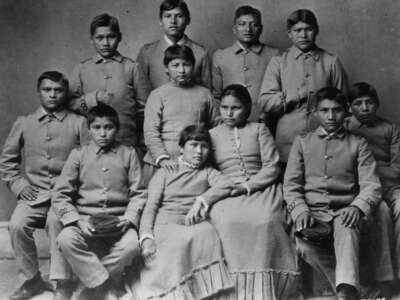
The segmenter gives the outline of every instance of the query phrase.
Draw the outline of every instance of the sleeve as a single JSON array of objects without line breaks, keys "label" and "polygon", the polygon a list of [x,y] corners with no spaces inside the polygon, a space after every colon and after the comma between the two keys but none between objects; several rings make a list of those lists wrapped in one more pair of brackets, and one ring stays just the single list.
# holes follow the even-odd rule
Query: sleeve
[{"label": "sleeve", "polygon": [[274,56],[270,61],[266,69],[261,86],[260,91],[259,102],[263,112],[280,112],[283,108],[283,90],[281,82],[281,77],[280,62],[281,56]]},{"label": "sleeve", "polygon": [[208,51],[206,49],[204,55],[201,60],[200,67],[201,84],[206,87],[210,89],[212,88],[211,66],[211,62]]},{"label": "sleeve", "polygon": [[268,186],[277,181],[280,171],[279,164],[278,166],[279,159],[279,155],[273,138],[270,132],[267,127],[263,124],[259,123],[258,126],[259,133],[258,134],[258,141],[260,149],[260,154],[262,163],[262,167],[257,174],[253,175],[246,183],[249,188],[250,193],[264,189]]},{"label": "sleeve", "polygon": [[129,203],[124,216],[127,219],[138,229],[139,225],[140,217],[147,199],[147,192],[144,186],[142,179],[142,174],[141,165],[136,151],[132,148],[130,157],[129,176]]},{"label": "sleeve", "polygon": [[221,118],[219,112],[219,103],[215,99],[211,93],[212,92],[209,92],[208,97],[208,104],[207,121],[207,125],[209,129],[210,129],[220,124],[221,120]]},{"label": "sleeve", "polygon": [[55,213],[61,221],[63,225],[67,225],[75,222],[80,219],[79,213],[74,204],[76,199],[78,195],[79,184],[80,168],[80,161],[81,151],[78,149],[73,149],[70,154],[65,164],[61,173],[56,182],[53,192],[51,203]]},{"label": "sleeve", "polygon": [[148,188],[148,198],[141,218],[139,230],[140,233],[139,236],[150,235],[154,236],[153,233],[153,229],[155,220],[159,207],[161,203],[165,187],[165,173],[163,169],[159,169],[154,175],[151,179]]},{"label": "sleeve", "polygon": [[205,192],[199,196],[204,200],[209,207],[216,202],[230,196],[230,194],[235,185],[228,177],[224,175],[219,171],[212,168],[207,168],[208,176],[208,181],[210,188]]},{"label": "sleeve", "polygon": [[290,152],[286,169],[284,177],[284,182],[283,187],[284,199],[286,202],[288,211],[291,215],[292,219],[295,221],[299,215],[305,212],[310,210],[305,200],[305,168],[303,150],[301,142],[300,137],[297,137],[294,142]]},{"label": "sleeve", "polygon": [[83,89],[83,83],[81,77],[81,72],[82,64],[78,64],[74,69],[70,77],[69,88],[69,94],[70,98],[68,104],[69,108],[74,111],[80,114],[85,115],[89,109],[97,105],[97,90],[84,94]]},{"label": "sleeve", "polygon": [[22,155],[21,151],[24,146],[23,131],[23,117],[19,117],[15,122],[5,142],[0,160],[0,168],[1,178],[6,184],[16,197],[18,197],[22,190],[26,187],[30,185],[30,181],[22,175],[20,168],[22,160]]},{"label": "sleeve", "polygon": [[346,72],[342,64],[338,58],[335,58],[334,62],[331,69],[331,77],[332,83],[331,81],[332,86],[340,90],[344,93],[346,94],[348,90],[348,81],[347,77]]},{"label": "sleeve", "polygon": [[212,61],[212,92],[215,98],[216,99],[220,100],[224,84],[223,82],[223,78],[221,69],[218,63],[218,50],[214,53]]},{"label": "sleeve", "polygon": [[378,205],[381,199],[381,185],[377,174],[376,167],[376,163],[374,157],[369,149],[367,141],[362,137],[358,149],[358,157],[357,161],[358,169],[359,193],[350,205],[357,207],[368,217],[376,206]]},{"label": "sleeve", "polygon": [[84,145],[88,143],[90,140],[90,136],[86,119],[82,117],[79,120],[79,125],[80,145]]},{"label": "sleeve", "polygon": [[149,72],[149,64],[144,45],[139,51],[138,55],[136,60],[140,66],[147,81],[149,82],[149,77],[150,79]]},{"label": "sleeve", "polygon": [[390,145],[390,166],[384,165],[380,165],[382,166],[377,165],[378,171],[381,177],[382,182],[383,186],[386,181],[391,185],[390,183],[400,182],[400,134],[398,126],[392,125],[392,129],[389,138],[391,142]]},{"label": "sleeve", "polygon": [[149,97],[145,108],[144,127],[144,137],[146,146],[151,155],[155,161],[161,156],[169,157],[169,154],[166,149],[161,135],[161,129],[163,118],[163,106],[161,97],[156,91],[151,92]]}]

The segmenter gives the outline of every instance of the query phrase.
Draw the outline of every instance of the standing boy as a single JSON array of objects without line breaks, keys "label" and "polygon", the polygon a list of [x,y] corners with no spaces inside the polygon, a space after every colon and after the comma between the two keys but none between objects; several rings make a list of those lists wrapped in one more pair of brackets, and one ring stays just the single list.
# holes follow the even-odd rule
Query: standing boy
[{"label": "standing boy", "polygon": [[[397,125],[378,116],[376,113],[379,106],[379,99],[376,91],[373,86],[364,82],[360,82],[351,86],[348,93],[348,98],[350,102],[353,115],[346,121],[345,125],[348,130],[353,133],[364,137],[368,142],[373,155],[377,163],[377,169],[382,185],[382,198],[389,206],[391,210],[394,222],[395,245],[397,260],[397,268],[400,266],[400,129]],[[398,269],[397,275],[400,279],[400,270]]]},{"label": "standing boy", "polygon": [[[318,247],[297,237],[296,243],[305,260],[313,266],[324,273],[335,287],[339,299],[358,299],[359,283],[359,246],[360,232],[364,218],[369,218],[380,201],[380,184],[376,169],[376,164],[365,139],[347,132],[343,127],[344,118],[347,107],[347,101],[344,95],[338,90],[334,88],[323,88],[316,93],[316,116],[321,125],[314,131],[296,138],[290,153],[284,180],[284,198],[295,224],[295,230],[301,233],[319,223],[328,224],[333,233],[333,248],[336,259],[336,264],[326,258],[325,254],[327,250],[317,251]],[[335,272],[335,276],[330,275]]]},{"label": "standing boy", "polygon": [[[0,171],[2,179],[18,199],[17,205],[9,222],[9,229],[11,242],[15,255],[18,274],[24,283],[10,296],[10,300],[19,300],[28,299],[50,288],[42,279],[38,267],[37,252],[33,236],[34,230],[45,226],[53,187],[71,150],[87,140],[87,126],[84,118],[65,110],[68,81],[64,75],[55,71],[49,71],[41,74],[37,82],[37,89],[40,101],[40,106],[35,112],[28,115],[19,117],[14,124],[4,146],[0,161]],[[23,157],[24,159],[24,172],[19,168]]]},{"label": "standing boy", "polygon": [[187,4],[182,0],[165,0],[160,4],[159,15],[159,19],[160,25],[164,31],[164,35],[162,39],[144,45],[140,50],[137,59],[143,69],[145,74],[151,85],[151,91],[168,82],[169,78],[165,71],[165,67],[163,63],[164,51],[169,47],[176,44],[187,46],[192,49],[195,57],[194,78],[195,83],[206,87],[211,88],[211,71],[210,60],[207,51],[201,46],[187,37],[184,31],[191,21],[190,14]]},{"label": "standing boy", "polygon": [[[146,193],[141,184],[141,165],[135,150],[116,141],[116,136],[120,126],[117,112],[110,106],[103,104],[91,108],[88,113],[89,131],[92,139],[88,145],[72,151],[55,186],[52,201],[52,207],[64,226],[57,239],[59,247],[69,265],[84,286],[79,295],[80,299],[85,299],[96,296],[107,299],[117,299],[116,284],[120,281],[124,268],[130,264],[133,258],[140,253],[137,232],[140,217],[146,198]],[[66,289],[69,285],[65,282],[71,280],[71,274],[65,274],[65,278],[57,278],[64,281],[62,287]],[[68,299],[73,290],[65,290],[60,295],[64,295],[64,299]]]},{"label": "standing boy", "polygon": [[279,50],[269,47],[258,40],[263,30],[261,12],[257,9],[246,5],[238,8],[235,13],[233,28],[233,32],[237,40],[233,45],[227,48],[216,50],[213,56],[212,67],[213,95],[220,100],[222,89],[231,84],[238,83],[246,86],[251,96],[252,102],[252,110],[249,119],[251,121],[258,121],[260,117],[261,111],[258,101],[261,83],[267,66],[271,58],[277,54]]},{"label": "standing boy", "polygon": [[317,46],[316,39],[319,32],[318,22],[312,11],[301,9],[292,13],[287,20],[287,30],[292,46],[280,55],[272,58],[266,70],[260,91],[260,103],[264,112],[278,119],[276,127],[276,140],[281,162],[285,164],[288,158],[289,152],[295,137],[313,126],[310,121],[311,113],[314,106],[312,102],[313,96],[318,90],[324,87],[334,87],[344,91],[347,87],[347,80],[345,72],[338,58]]},{"label": "standing boy", "polygon": [[118,21],[116,18],[107,14],[102,14],[95,17],[90,25],[90,34],[92,43],[96,52],[94,56],[83,61],[75,67],[71,76],[71,85],[70,89],[72,98],[70,101],[70,107],[82,114],[86,114],[91,107],[96,106],[98,102],[102,102],[112,106],[119,114],[121,125],[121,129],[118,134],[117,140],[127,145],[138,146],[142,135],[142,129],[144,109],[145,104],[149,91],[149,85],[139,65],[131,59],[121,55],[118,51],[118,46],[121,41],[122,37]]}]

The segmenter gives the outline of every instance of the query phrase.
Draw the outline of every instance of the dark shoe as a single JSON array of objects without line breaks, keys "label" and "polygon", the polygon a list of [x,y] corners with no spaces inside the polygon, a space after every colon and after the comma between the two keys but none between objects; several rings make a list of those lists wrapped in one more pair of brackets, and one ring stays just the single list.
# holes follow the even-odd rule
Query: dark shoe
[{"label": "dark shoe", "polygon": [[24,282],[9,298],[11,300],[24,300],[29,299],[35,296],[36,295],[43,293],[45,291],[53,291],[53,287],[52,287],[51,283],[43,281],[43,280],[40,275],[40,273],[33,278],[29,280]]},{"label": "dark shoe", "polygon": [[69,281],[57,281],[57,284],[56,289],[54,293],[53,300],[70,300],[73,292],[73,286],[71,282]]},{"label": "dark shoe", "polygon": [[378,297],[376,298],[381,298],[383,299],[390,300],[392,296],[391,282],[389,281],[386,281],[382,282],[378,282],[377,287],[379,291]]},{"label": "dark shoe", "polygon": [[340,300],[358,300],[358,293],[355,287],[347,284],[340,284],[337,289],[337,299]]}]

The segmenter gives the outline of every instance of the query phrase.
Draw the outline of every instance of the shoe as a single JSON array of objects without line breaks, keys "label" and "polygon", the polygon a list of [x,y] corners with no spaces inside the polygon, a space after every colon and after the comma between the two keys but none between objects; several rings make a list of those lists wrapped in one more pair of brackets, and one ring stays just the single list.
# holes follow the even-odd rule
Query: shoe
[{"label": "shoe", "polygon": [[73,292],[73,286],[71,282],[70,281],[66,281],[62,280],[64,281],[57,281],[56,289],[53,296],[53,300],[70,300]]},{"label": "shoe", "polygon": [[358,293],[355,287],[351,285],[345,284],[340,284],[337,289],[337,299],[340,300],[355,300],[359,299],[358,297]]},{"label": "shoe", "polygon": [[385,300],[390,300],[392,296],[391,282],[389,281],[385,281],[381,282],[378,282],[377,287],[379,291],[379,293],[378,298],[387,299]]},{"label": "shoe", "polygon": [[43,293],[45,291],[53,291],[53,286],[48,282],[43,281],[39,273],[32,279],[26,281],[10,296],[9,297],[10,300],[24,300],[29,299],[35,296],[36,295]]}]

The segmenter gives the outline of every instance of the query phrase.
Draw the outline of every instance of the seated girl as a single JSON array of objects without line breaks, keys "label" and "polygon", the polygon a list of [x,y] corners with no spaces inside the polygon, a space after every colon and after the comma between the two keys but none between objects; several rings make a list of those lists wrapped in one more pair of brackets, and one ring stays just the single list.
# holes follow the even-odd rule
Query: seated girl
[{"label": "seated girl", "polygon": [[[210,220],[215,226],[221,239],[224,253],[227,264],[236,284],[236,292],[240,299],[286,299],[296,293],[298,273],[295,258],[295,251],[287,234],[281,186],[278,182],[280,170],[278,166],[279,156],[272,136],[264,124],[247,122],[251,109],[251,98],[246,88],[238,84],[233,84],[226,87],[223,91],[220,108],[220,112],[223,123],[210,131],[214,156],[218,169],[236,183],[230,197],[213,205],[210,212]],[[243,298],[239,295],[247,295]]]},{"label": "seated girl", "polygon": [[163,167],[171,170],[175,165],[175,160],[179,155],[178,142],[179,134],[184,127],[194,124],[201,125],[211,128],[215,122],[218,110],[216,109],[215,102],[211,93],[208,89],[194,83],[193,78],[193,70],[195,62],[195,58],[191,49],[187,46],[175,45],[170,47],[165,51],[164,60],[166,71],[171,81],[152,91],[145,106],[144,130],[145,144],[149,150],[144,159],[146,164],[144,172],[146,177],[150,177],[154,172],[154,167]]},{"label": "seated girl", "polygon": [[208,207],[222,198],[229,196],[234,185],[231,181],[214,169],[208,166],[208,158],[210,143],[210,137],[206,129],[199,126],[193,125],[185,128],[180,136],[179,145],[180,156],[176,159],[177,169],[173,172],[169,172],[163,168],[157,170],[150,183],[148,190],[148,200],[141,219],[140,230],[140,243],[146,266],[140,272],[140,280],[133,281],[132,292],[140,299],[203,299],[217,294],[226,290],[232,289],[233,285],[226,268],[218,235],[213,226],[205,219]]}]

